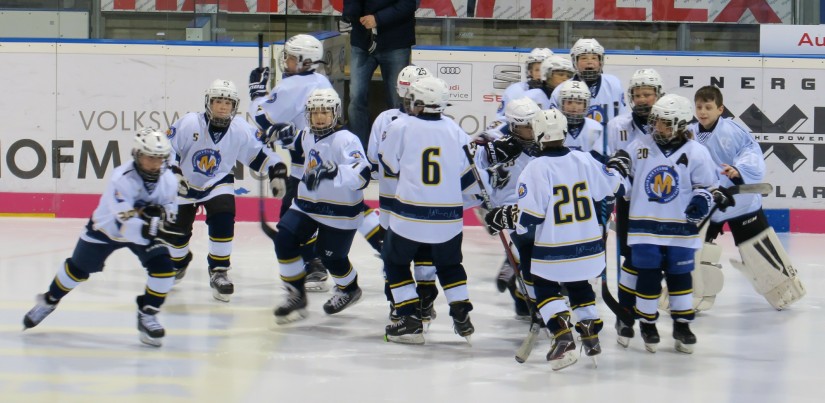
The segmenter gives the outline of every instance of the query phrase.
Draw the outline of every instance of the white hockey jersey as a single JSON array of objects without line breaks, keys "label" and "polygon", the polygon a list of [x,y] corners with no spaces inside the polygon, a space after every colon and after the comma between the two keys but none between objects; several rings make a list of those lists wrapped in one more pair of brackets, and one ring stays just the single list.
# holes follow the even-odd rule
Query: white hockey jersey
[{"label": "white hockey jersey", "polygon": [[[721,164],[725,164],[735,167],[739,172],[744,184],[759,183],[763,181],[766,167],[761,149],[750,132],[732,120],[720,117],[710,131],[705,131],[700,127],[698,122],[687,126],[697,141],[706,146],[715,164],[715,169],[719,179],[720,186],[727,187],[735,185],[726,175],[722,174]],[[762,196],[758,194],[739,194],[734,196],[736,206],[726,208],[726,212],[718,211],[710,218],[714,222],[721,222],[760,210]]]},{"label": "white hockey jersey", "polygon": [[628,145],[637,138],[647,136],[647,124],[646,120],[643,122],[634,118],[633,112],[620,115],[608,122],[607,128],[608,150],[607,156],[612,156],[620,149],[626,149]]},{"label": "white hockey jersey", "polygon": [[568,127],[568,133],[564,141],[564,146],[571,149],[585,152],[594,151],[600,154],[604,155],[603,132],[603,126],[598,122],[589,118],[585,118],[583,125],[580,127]]},{"label": "white hockey jersey", "polygon": [[[592,119],[603,125],[621,114],[627,113],[628,109],[624,98],[625,92],[619,80],[616,76],[609,74],[601,74],[600,78],[590,87],[591,97],[590,107],[587,116]],[[559,95],[561,84],[554,89],[550,99],[550,107],[561,110],[561,105],[559,99]],[[571,80],[581,81],[576,74]]]},{"label": "white hockey jersey", "polygon": [[87,226],[87,231],[81,235],[81,239],[94,243],[111,242],[127,242],[142,245],[148,245],[150,241],[142,237],[142,229],[145,221],[137,216],[136,210],[150,204],[163,206],[168,216],[176,216],[178,209],[176,201],[178,184],[176,177],[167,167],[155,184],[145,183],[136,170],[134,160],[121,165],[113,170],[111,178]]},{"label": "white hockey jersey", "polygon": [[[533,156],[523,152],[514,160],[508,163],[502,165],[499,169],[501,174],[509,175],[509,180],[506,185],[499,189],[493,188],[490,182],[490,176],[487,169],[494,164],[487,159],[488,152],[485,152],[484,147],[493,147],[489,142],[487,145],[479,145],[474,160],[477,167],[482,182],[490,197],[490,201],[494,207],[516,204],[517,200],[516,190],[518,177],[529,162],[533,160]],[[499,122],[499,124],[489,126],[484,134],[488,139],[493,140],[506,136],[512,135],[506,122]]]},{"label": "white hockey jersey", "polygon": [[450,118],[444,116],[436,120],[419,117],[409,117],[400,125],[390,125],[386,138],[379,146],[379,160],[387,174],[396,175],[398,179],[393,210],[390,215],[389,226],[394,232],[408,239],[424,243],[440,243],[450,240],[462,231],[464,206],[463,191],[477,190],[476,182],[463,148],[471,142],[469,136]]},{"label": "white hockey jersey", "polygon": [[369,143],[368,157],[377,178],[379,187],[379,224],[382,228],[387,229],[395,199],[395,193],[399,179],[395,176],[385,174],[383,166],[378,162],[378,151],[381,143],[386,137],[390,126],[401,125],[405,120],[409,118],[409,115],[399,109],[391,109],[381,113],[374,122]]},{"label": "white hockey jersey", "polygon": [[179,199],[179,204],[188,204],[205,201],[219,195],[234,194],[234,176],[232,172],[237,161],[259,172],[266,174],[270,166],[282,161],[278,155],[267,147],[256,137],[258,129],[239,116],[234,117],[225,134],[218,138],[210,133],[204,112],[196,113],[192,112],[185,115],[171,126],[167,133],[179,165],[190,186],[190,190],[187,196]]},{"label": "white hockey jersey", "polygon": [[305,213],[321,224],[340,229],[357,229],[363,220],[363,190],[370,182],[370,167],[359,139],[350,131],[342,129],[319,139],[308,130],[302,131],[296,141],[296,151],[303,155],[305,161],[304,170],[309,170],[328,161],[334,162],[338,168],[337,174],[333,180],[322,180],[314,191],[308,190],[303,180],[298,187],[298,193],[290,208]]},{"label": "white hockey jersey", "polygon": [[668,155],[663,152],[650,135],[635,139],[627,148],[632,161],[631,165],[632,189],[629,193],[630,197],[630,204],[628,230],[628,245],[646,244],[700,249],[704,240],[699,238],[697,225],[687,222],[684,212],[693,196],[693,189],[698,188],[715,188],[718,182],[712,159],[706,148],[694,140],[690,140]]},{"label": "white hockey jersey", "polygon": [[526,233],[529,226],[537,226],[531,263],[532,274],[549,280],[567,282],[585,280],[597,277],[605,267],[605,249],[594,203],[616,193],[624,182],[620,175],[602,165],[586,152],[565,149],[558,151],[546,151],[529,163],[519,177],[517,194],[519,212],[517,233]]},{"label": "white hockey jersey", "polygon": [[[322,74],[311,71],[286,77],[277,84],[266,97],[259,97],[252,101],[249,108],[250,115],[254,117],[264,114],[271,123],[283,123],[290,122],[294,124],[297,132],[304,129],[308,126],[305,115],[306,102],[311,92],[316,89],[333,88],[328,78]],[[291,161],[290,176],[300,179],[303,175],[304,162],[294,151],[290,150]]]}]

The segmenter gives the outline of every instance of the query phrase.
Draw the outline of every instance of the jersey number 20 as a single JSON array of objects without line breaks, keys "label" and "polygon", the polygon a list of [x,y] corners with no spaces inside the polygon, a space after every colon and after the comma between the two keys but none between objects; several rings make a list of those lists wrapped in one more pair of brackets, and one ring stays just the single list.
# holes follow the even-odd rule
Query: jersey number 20
[{"label": "jersey number 20", "polygon": [[[586,221],[592,218],[592,211],[590,201],[590,197],[586,195],[582,195],[579,193],[587,191],[587,182],[576,183],[572,188],[565,185],[555,186],[553,189],[553,195],[559,199],[554,205],[554,214],[555,224],[566,224],[574,221]],[[573,205],[573,213],[563,214],[561,209],[567,205],[572,203]]]}]

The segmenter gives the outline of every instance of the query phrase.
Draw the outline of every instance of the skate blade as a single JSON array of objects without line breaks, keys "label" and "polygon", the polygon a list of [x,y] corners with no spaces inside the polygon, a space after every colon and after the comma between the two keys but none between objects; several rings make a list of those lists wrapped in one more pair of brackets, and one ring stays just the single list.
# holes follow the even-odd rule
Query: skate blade
[{"label": "skate blade", "polygon": [[425,341],[423,334],[411,334],[396,336],[390,336],[385,334],[384,338],[386,342],[392,342],[402,344],[423,345]]},{"label": "skate blade", "polygon": [[552,371],[557,371],[563,369],[572,365],[576,363],[578,359],[578,354],[574,351],[568,351],[562,355],[559,359],[551,360],[550,363]]},{"label": "skate blade", "polygon": [[299,321],[305,319],[308,315],[306,309],[298,309],[285,316],[275,316],[276,324],[282,325],[290,323]]},{"label": "skate blade", "polygon": [[431,324],[431,320],[427,320],[429,321],[422,321],[423,329],[423,333],[429,333],[429,329]]},{"label": "skate blade", "polygon": [[693,345],[691,344],[685,344],[680,341],[677,340],[675,343],[675,347],[676,351],[681,353],[688,354],[692,354],[693,352]]},{"label": "skate blade", "polygon": [[470,335],[466,335],[468,336],[464,336],[469,346],[472,347],[472,336]]},{"label": "skate blade", "polygon": [[657,351],[658,344],[646,343],[645,344],[645,348],[648,352],[652,353],[656,353]]},{"label": "skate blade", "polygon": [[223,294],[218,291],[218,290],[213,288],[212,290],[212,294],[214,299],[222,302],[229,302],[232,294]]},{"label": "skate blade", "polygon": [[595,355],[594,356],[590,356],[590,357],[593,362],[594,368],[598,368],[598,361]]},{"label": "skate blade", "polygon": [[309,282],[305,283],[305,290],[308,292],[315,292],[320,293],[329,291],[330,287],[328,283],[326,281],[322,282]]},{"label": "skate blade", "polygon": [[628,348],[629,347],[630,339],[631,338],[620,336],[618,336],[617,341],[618,344],[624,348]]},{"label": "skate blade", "polygon": [[154,338],[149,336],[149,335],[142,333],[141,332],[139,338],[141,342],[147,345],[155,347],[161,347],[162,345],[162,339],[160,338]]}]

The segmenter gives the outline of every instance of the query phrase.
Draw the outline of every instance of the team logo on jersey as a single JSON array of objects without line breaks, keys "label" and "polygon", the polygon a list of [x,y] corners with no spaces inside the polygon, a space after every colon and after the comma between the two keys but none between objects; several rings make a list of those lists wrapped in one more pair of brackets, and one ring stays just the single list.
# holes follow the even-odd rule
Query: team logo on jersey
[{"label": "team logo on jersey", "polygon": [[121,203],[125,201],[125,198],[121,195],[119,191],[115,190],[113,197],[119,203]]},{"label": "team logo on jersey", "polygon": [[306,166],[306,170],[310,170],[318,166],[323,162],[321,158],[320,159],[320,154],[317,150],[313,149],[309,153],[307,157]]},{"label": "team logo on jersey", "polygon": [[[277,98],[277,94],[276,92],[272,92],[270,96],[265,102],[268,103],[273,103],[275,102]],[[263,109],[261,108],[259,107],[259,109]]]},{"label": "team logo on jersey", "polygon": [[355,159],[363,159],[363,157],[360,151],[357,150],[350,152],[349,156]]},{"label": "team logo on jersey", "polygon": [[166,135],[169,140],[171,140],[175,137],[176,133],[176,128],[173,126],[172,126],[166,131]]},{"label": "team logo on jersey", "polygon": [[527,190],[526,184],[522,183],[519,183],[518,190],[517,188],[519,200],[520,199],[526,196],[528,191]]},{"label": "team logo on jersey", "polygon": [[195,153],[192,160],[194,171],[202,174],[208,177],[213,177],[221,164],[221,156],[219,151],[210,149],[202,149]]},{"label": "team logo on jersey", "polygon": [[600,123],[605,122],[607,114],[605,110],[602,105],[591,105],[587,114],[586,117],[590,118]]},{"label": "team logo on jersey", "polygon": [[663,165],[655,168],[648,174],[644,183],[644,188],[649,200],[664,204],[673,200],[679,195],[679,177],[677,173],[672,167]]}]

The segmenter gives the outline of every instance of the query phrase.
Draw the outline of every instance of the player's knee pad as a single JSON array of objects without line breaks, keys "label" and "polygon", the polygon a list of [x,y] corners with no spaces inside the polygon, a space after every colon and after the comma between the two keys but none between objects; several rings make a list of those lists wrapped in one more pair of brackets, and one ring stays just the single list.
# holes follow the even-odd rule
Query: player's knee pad
[{"label": "player's knee pad", "polygon": [[775,309],[780,310],[801,299],[807,292],[802,284],[785,250],[773,229],[769,227],[754,237],[739,244],[738,246],[742,262],[731,259],[732,265],[743,273],[759,294],[763,295]]},{"label": "player's knee pad", "polygon": [[173,263],[171,259],[168,255],[158,255],[153,257],[148,260],[145,266],[150,276],[155,277],[174,276],[175,270]]},{"label": "player's knee pad", "polygon": [[64,269],[65,273],[77,282],[81,282],[87,280],[90,276],[91,273],[102,271],[102,266],[98,269],[94,269],[90,270],[77,266],[71,258],[65,259]]},{"label": "player's knee pad", "polygon": [[595,293],[592,287],[588,281],[578,281],[574,282],[565,282],[564,284],[568,291],[568,296],[572,310],[582,306],[593,305],[595,304]]},{"label": "player's knee pad", "polygon": [[177,270],[181,270],[186,269],[193,259],[193,255],[190,251],[186,251],[188,252],[182,257],[176,257],[172,256],[171,259],[173,267]]},{"label": "player's knee pad", "polygon": [[436,278],[436,268],[432,264],[432,262],[415,262],[413,270],[414,270],[414,279],[418,282],[434,282]]},{"label": "player's knee pad", "polygon": [[231,239],[234,235],[234,230],[235,218],[234,213],[224,212],[216,213],[207,218],[208,231],[210,238],[217,239]]},{"label": "player's knee pad", "polygon": [[300,242],[293,232],[282,227],[278,232],[274,240],[275,251],[279,262],[296,260],[295,259],[300,257],[301,248],[300,250]]}]

